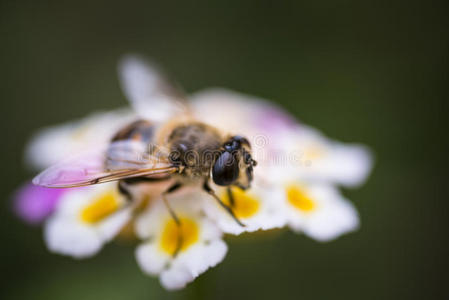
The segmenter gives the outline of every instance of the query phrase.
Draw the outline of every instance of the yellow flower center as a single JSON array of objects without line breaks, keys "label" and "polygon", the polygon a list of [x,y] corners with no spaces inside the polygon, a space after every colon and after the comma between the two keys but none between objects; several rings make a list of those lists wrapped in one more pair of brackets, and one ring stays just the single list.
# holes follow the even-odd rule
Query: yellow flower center
[{"label": "yellow flower center", "polygon": [[110,191],[102,194],[97,198],[90,204],[82,210],[80,216],[83,221],[90,224],[93,224],[101,220],[115,212],[119,209],[120,205],[117,193]]},{"label": "yellow flower center", "polygon": [[290,204],[299,210],[303,211],[304,212],[310,212],[316,209],[316,204],[310,196],[304,191],[297,186],[295,185],[289,185],[286,190],[287,198]]},{"label": "yellow flower center", "polygon": [[221,198],[224,203],[231,207],[233,211],[237,218],[248,218],[252,216],[258,212],[260,207],[260,201],[255,196],[248,193],[238,188],[232,188],[233,204],[226,190],[223,194]]},{"label": "yellow flower center", "polygon": [[199,227],[197,223],[192,219],[188,218],[180,218],[180,225],[177,224],[174,219],[170,218],[165,224],[160,241],[160,248],[165,252],[171,255],[175,254],[177,250],[184,251],[197,242],[199,238]]}]

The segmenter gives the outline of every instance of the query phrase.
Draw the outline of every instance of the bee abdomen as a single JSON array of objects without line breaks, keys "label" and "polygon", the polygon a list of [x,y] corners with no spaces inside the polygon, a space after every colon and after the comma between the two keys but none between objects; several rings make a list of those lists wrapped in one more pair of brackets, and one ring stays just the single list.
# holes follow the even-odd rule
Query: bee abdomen
[{"label": "bee abdomen", "polygon": [[126,126],[117,132],[113,137],[111,141],[114,142],[118,141],[131,140],[141,141],[147,143],[151,142],[154,138],[156,129],[155,124],[149,121],[145,120],[137,120]]}]

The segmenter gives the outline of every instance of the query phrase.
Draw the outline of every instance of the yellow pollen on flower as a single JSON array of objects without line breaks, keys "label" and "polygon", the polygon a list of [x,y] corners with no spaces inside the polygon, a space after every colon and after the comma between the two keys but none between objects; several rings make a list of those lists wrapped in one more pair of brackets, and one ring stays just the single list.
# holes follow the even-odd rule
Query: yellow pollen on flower
[{"label": "yellow pollen on flower", "polygon": [[90,204],[82,210],[80,216],[83,222],[91,224],[95,223],[101,220],[110,215],[119,209],[120,204],[117,193],[110,191],[102,194],[98,197]]},{"label": "yellow pollen on flower", "polygon": [[325,152],[323,148],[317,144],[313,144],[306,149],[304,155],[305,153],[305,158],[308,159],[312,160],[314,159],[318,159],[324,156]]},{"label": "yellow pollen on flower", "polygon": [[259,199],[248,193],[238,188],[232,188],[232,194],[234,202],[231,203],[229,195],[226,191],[221,198],[225,204],[232,208],[233,211],[237,218],[248,218],[252,216],[258,212],[260,208],[260,203]]},{"label": "yellow pollen on flower", "polygon": [[311,198],[302,190],[297,186],[295,185],[289,185],[286,190],[287,198],[290,204],[296,208],[304,212],[310,212],[316,209],[316,205],[312,198]]},{"label": "yellow pollen on flower", "polygon": [[180,218],[180,225],[177,224],[173,218],[167,220],[163,229],[162,234],[159,245],[162,250],[167,253],[171,255],[175,254],[179,246],[179,251],[184,251],[194,244],[199,240],[199,227],[197,223],[190,218]]}]

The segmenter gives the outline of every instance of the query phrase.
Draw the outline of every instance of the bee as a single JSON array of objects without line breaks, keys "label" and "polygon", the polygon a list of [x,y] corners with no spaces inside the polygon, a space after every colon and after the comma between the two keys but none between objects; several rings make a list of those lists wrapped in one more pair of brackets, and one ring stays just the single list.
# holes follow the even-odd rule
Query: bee
[{"label": "bee", "polygon": [[[253,179],[253,169],[257,163],[252,157],[250,143],[246,137],[224,133],[211,125],[200,122],[193,117],[185,97],[175,85],[170,83],[157,68],[137,57],[127,57],[120,63],[119,72],[123,90],[140,118],[118,131],[111,139],[109,144],[68,159],[45,170],[33,179],[34,184],[47,187],[64,188],[85,186],[114,181],[118,181],[119,191],[129,199],[134,200],[129,187],[137,183],[170,180],[172,184],[160,195],[176,223],[180,226],[180,220],[169,204],[168,195],[186,186],[197,185],[220,204],[240,226],[246,226],[234,215],[233,208],[232,186],[245,190],[249,188]],[[211,186],[211,182],[227,188],[230,201],[228,205],[219,198]]]}]

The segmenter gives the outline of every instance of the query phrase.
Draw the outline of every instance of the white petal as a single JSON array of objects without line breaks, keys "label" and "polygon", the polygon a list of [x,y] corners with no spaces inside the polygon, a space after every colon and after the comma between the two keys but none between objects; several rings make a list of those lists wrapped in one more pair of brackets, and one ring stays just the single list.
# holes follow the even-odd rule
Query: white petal
[{"label": "white petal", "polygon": [[268,101],[252,96],[221,88],[210,88],[195,93],[190,97],[193,110],[197,118],[205,122],[229,132],[237,134],[245,134],[247,138],[252,139],[254,134],[267,134],[276,133],[297,123],[293,117],[283,109]]},{"label": "white petal", "polygon": [[208,253],[207,258],[208,262],[207,263],[208,267],[214,267],[223,260],[227,253],[228,249],[227,244],[222,240],[216,240],[207,245],[208,250],[207,248],[206,252]]},{"label": "white petal", "polygon": [[359,223],[358,213],[351,203],[351,202],[344,198],[337,189],[329,185],[321,184],[310,184],[305,186],[308,194],[315,203],[316,207],[315,210],[307,212],[301,212],[289,205],[286,207],[289,220],[289,227],[298,232],[303,232],[307,235],[319,241],[328,241],[336,238],[345,233],[358,229]]},{"label": "white petal", "polygon": [[157,243],[158,239],[154,237],[150,242],[140,245],[136,250],[136,258],[139,265],[144,272],[151,275],[160,275],[161,284],[168,290],[173,290],[182,288],[191,281],[209,268],[214,266],[222,261],[227,251],[227,245],[220,239],[221,233],[214,224],[207,220],[204,220],[199,223],[201,227],[201,233],[198,242],[184,251],[180,252],[176,258],[174,258],[160,250]]},{"label": "white petal", "polygon": [[158,249],[157,243],[151,242],[143,244],[138,246],[135,253],[138,264],[143,271],[148,274],[152,275],[156,275],[162,272],[165,266],[169,260],[169,256],[168,256]]},{"label": "white petal", "polygon": [[359,220],[357,211],[349,201],[343,200],[338,203],[336,203],[317,215],[304,225],[303,230],[305,234],[319,241],[330,241],[346,233],[357,230],[359,226]]},{"label": "white petal", "polygon": [[204,217],[201,217],[201,218],[199,222],[201,228],[200,233],[200,240],[208,242],[217,239],[221,238],[223,234],[222,233],[222,232],[214,221],[211,220]]},{"label": "white petal", "polygon": [[355,145],[348,145],[337,143],[339,144],[334,144],[331,155],[329,158],[328,176],[336,182],[349,187],[356,187],[364,183],[372,168],[372,154],[366,147]]},{"label": "white petal", "polygon": [[97,253],[102,248],[102,242],[96,232],[85,226],[72,222],[72,220],[67,220],[61,217],[52,217],[46,222],[44,230],[44,238],[50,251],[79,258],[84,258],[89,257]]},{"label": "white petal", "polygon": [[108,143],[112,135],[120,128],[135,118],[135,116],[130,110],[124,109],[119,109],[115,111],[95,113],[90,115],[85,118],[73,121],[63,124],[42,129],[35,134],[28,145],[25,154],[26,163],[37,169],[44,169],[66,158],[91,148],[100,146]]},{"label": "white petal", "polygon": [[76,188],[74,189],[70,189],[65,192],[61,198],[55,210],[55,214],[62,215],[66,216],[67,218],[74,217],[79,214],[80,210],[84,208],[85,206],[89,204],[89,192],[83,188]]},{"label": "white petal", "polygon": [[[306,155],[297,170],[298,179],[320,181],[341,184],[347,186],[355,186],[361,184],[366,178],[371,170],[372,164],[372,156],[368,148],[360,145],[340,143],[327,138],[320,132],[314,128],[302,125],[296,129],[297,133],[293,133],[296,137],[296,142],[294,135],[289,138],[296,143],[295,148],[303,153],[307,153],[311,149],[317,149],[320,154],[316,157],[310,158]],[[292,148],[291,144],[287,148]]]},{"label": "white petal", "polygon": [[166,79],[155,66],[144,59],[136,55],[128,55],[123,57],[119,64],[119,76],[122,89],[133,107],[137,113],[146,119],[157,121],[164,121],[173,116],[185,112],[186,107],[182,101],[179,101],[179,95]]},{"label": "white petal", "polygon": [[162,199],[158,198],[153,200],[148,206],[145,211],[140,214],[136,220],[134,225],[137,236],[142,239],[148,239],[158,235],[163,225],[163,220],[169,217],[169,215],[163,202]]},{"label": "white petal", "polygon": [[117,189],[116,183],[107,183],[100,185],[74,189],[67,191],[62,197],[53,216],[48,221],[45,226],[44,233],[45,239],[48,247],[51,251],[80,258],[94,255],[100,250],[105,242],[109,241],[116,236],[131,217],[131,208],[124,208],[112,214],[99,222],[92,224],[84,223],[80,217],[81,211],[94,199],[99,195],[111,189]]},{"label": "white petal", "polygon": [[67,148],[71,146],[70,134],[73,130],[74,126],[72,123],[63,125],[42,129],[33,136],[26,149],[25,156],[25,161],[27,165],[30,165],[37,169],[44,169],[55,163],[63,158],[65,153],[67,153]]},{"label": "white petal", "polygon": [[205,193],[198,189],[194,189],[188,192],[170,195],[170,204],[174,211],[181,217],[190,218],[196,222],[199,230],[198,240],[186,249],[179,252],[175,258],[160,249],[159,243],[165,224],[171,217],[162,200],[158,199],[139,217],[136,226],[139,236],[149,238],[149,242],[139,246],[136,252],[137,261],[144,272],[153,275],[160,274],[160,280],[162,285],[167,289],[171,290],[183,288],[184,286],[209,268],[220,262],[224,257],[227,251],[227,245],[221,240],[222,232],[215,223],[205,217],[201,210],[201,196]]},{"label": "white petal", "polygon": [[109,241],[115,237],[127,223],[131,218],[132,210],[129,206],[129,208],[124,208],[111,215],[99,223],[96,229],[99,235],[104,242]]},{"label": "white petal", "polygon": [[197,277],[208,269],[216,265],[223,260],[227,252],[227,245],[221,240],[215,240],[205,244],[198,244],[193,246],[186,252],[179,255],[172,263],[169,268],[161,274],[161,283],[167,290],[172,290],[184,288],[186,284],[192,282]]},{"label": "white petal", "polygon": [[160,279],[161,284],[165,289],[170,290],[178,290],[183,288],[189,283],[193,281],[195,277],[185,266],[181,266],[177,268],[171,268],[165,271],[161,274]]},{"label": "white petal", "polygon": [[217,239],[208,243],[196,246],[198,247],[197,251],[192,251],[188,253],[184,256],[179,258],[184,260],[184,264],[188,267],[195,276],[198,276],[204,272],[211,267],[215,266],[223,260],[227,252],[227,246],[225,242],[219,239]]}]

